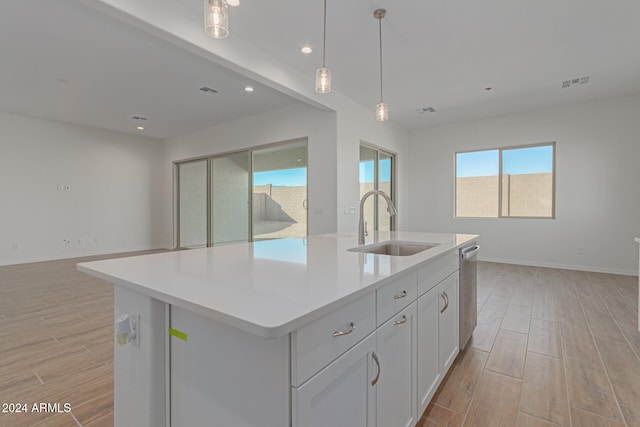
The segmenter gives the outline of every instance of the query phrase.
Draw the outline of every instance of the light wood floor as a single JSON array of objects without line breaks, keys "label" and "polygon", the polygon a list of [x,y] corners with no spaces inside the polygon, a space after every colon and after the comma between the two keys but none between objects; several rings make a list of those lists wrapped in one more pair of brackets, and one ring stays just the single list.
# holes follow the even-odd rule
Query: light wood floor
[{"label": "light wood floor", "polygon": [[[31,426],[46,427],[100,427],[113,426],[113,286],[76,270],[77,262],[130,255],[116,255],[6,266],[0,266],[0,403],[27,403],[29,413],[0,413],[0,426],[15,427]],[[34,403],[59,403],[63,412],[65,402],[71,405],[71,413],[31,412]]]},{"label": "light wood floor", "polygon": [[[556,426],[597,427],[640,426],[640,334],[637,330],[637,277],[632,277],[487,263],[479,263],[478,285],[479,321],[471,343],[459,357],[420,422],[418,427],[445,426]],[[36,426],[93,427],[113,425],[113,291],[111,285],[76,271],[75,265],[87,258],[0,267],[0,402],[7,403],[48,403],[71,404],[71,413],[44,413],[0,414],[0,426]]]},{"label": "light wood floor", "polygon": [[637,329],[638,277],[633,277],[488,263],[479,263],[478,284],[478,324],[470,344],[458,358],[420,422],[418,427],[445,426],[509,426],[532,427],[555,426],[597,427],[640,426],[640,334]]}]

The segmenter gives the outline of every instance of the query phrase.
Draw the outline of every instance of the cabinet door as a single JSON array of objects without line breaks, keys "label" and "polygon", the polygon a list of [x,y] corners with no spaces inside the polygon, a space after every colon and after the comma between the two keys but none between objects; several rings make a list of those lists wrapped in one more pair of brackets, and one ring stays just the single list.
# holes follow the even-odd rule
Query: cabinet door
[{"label": "cabinet door", "polygon": [[416,338],[416,303],[414,302],[377,329],[377,353],[381,369],[379,380],[377,384],[377,427],[407,427],[414,426],[416,422]]},{"label": "cabinet door", "polygon": [[436,390],[440,380],[439,357],[439,302],[440,296],[438,288],[434,288],[417,299],[417,369],[418,377],[417,392],[418,418],[425,411]]},{"label": "cabinet door", "polygon": [[293,427],[375,427],[375,395],[376,387],[371,383],[380,370],[373,359],[376,346],[376,333],[373,333],[337,359],[328,366],[299,387],[292,387]]},{"label": "cabinet door", "polygon": [[457,271],[439,284],[437,288],[439,293],[439,344],[439,362],[441,375],[444,375],[451,365],[458,353],[459,347],[459,289],[459,281]]}]

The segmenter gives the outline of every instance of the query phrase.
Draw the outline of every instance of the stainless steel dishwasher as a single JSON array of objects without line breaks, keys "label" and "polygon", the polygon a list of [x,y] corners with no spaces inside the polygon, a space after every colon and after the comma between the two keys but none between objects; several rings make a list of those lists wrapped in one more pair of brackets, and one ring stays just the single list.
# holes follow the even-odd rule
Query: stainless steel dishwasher
[{"label": "stainless steel dishwasher", "polygon": [[459,288],[460,305],[459,316],[459,350],[462,351],[467,344],[477,324],[477,273],[476,256],[480,248],[475,241],[460,249]]}]

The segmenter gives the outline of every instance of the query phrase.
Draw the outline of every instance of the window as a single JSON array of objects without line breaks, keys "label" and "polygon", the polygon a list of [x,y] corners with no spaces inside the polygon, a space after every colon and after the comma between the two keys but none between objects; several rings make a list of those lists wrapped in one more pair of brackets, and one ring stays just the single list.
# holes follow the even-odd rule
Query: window
[{"label": "window", "polygon": [[[359,168],[360,198],[367,192],[374,189],[385,191],[396,204],[394,187],[395,163],[395,155],[376,148],[371,146],[360,145],[360,164]],[[389,214],[386,207],[386,203],[381,196],[376,195],[367,199],[364,206],[364,210],[365,228],[369,230],[389,231],[394,229],[393,219]]]},{"label": "window", "polygon": [[455,158],[456,182],[455,217],[487,217],[554,218],[555,210],[555,142],[533,145],[456,153]]}]

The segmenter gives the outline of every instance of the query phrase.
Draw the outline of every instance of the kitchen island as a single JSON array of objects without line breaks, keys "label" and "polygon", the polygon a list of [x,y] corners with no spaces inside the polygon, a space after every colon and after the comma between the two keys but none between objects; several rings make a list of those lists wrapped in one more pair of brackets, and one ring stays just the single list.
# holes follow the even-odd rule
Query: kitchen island
[{"label": "kitchen island", "polygon": [[458,248],[478,237],[474,235],[403,232],[382,232],[372,235],[371,242],[392,240],[427,244],[434,247],[410,256],[392,256],[348,251],[358,245],[356,236],[320,235],[297,239],[283,239],[84,263],[77,269],[115,284],[115,315],[130,314],[139,319],[136,340],[115,348],[115,424],[119,426],[187,426],[211,425],[238,426],[372,425],[392,427],[416,423],[458,352]]}]

